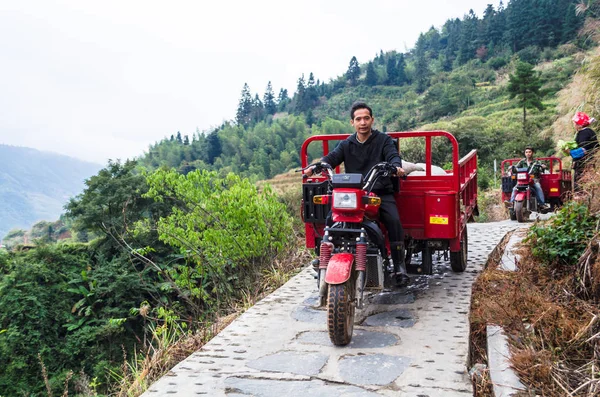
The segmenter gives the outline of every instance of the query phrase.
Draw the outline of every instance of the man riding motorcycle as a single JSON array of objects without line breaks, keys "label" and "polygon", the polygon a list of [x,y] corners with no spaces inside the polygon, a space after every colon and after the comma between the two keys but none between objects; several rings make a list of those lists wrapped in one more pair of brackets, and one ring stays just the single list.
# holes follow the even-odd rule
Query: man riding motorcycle
[{"label": "man riding motorcycle", "polygon": [[[405,172],[402,166],[402,161],[397,149],[392,140],[388,135],[371,128],[374,121],[371,108],[365,102],[355,102],[352,107],[350,113],[352,125],[356,132],[343,141],[331,152],[320,160],[335,168],[343,162],[347,173],[361,173],[364,177],[374,165],[380,162],[388,162],[397,168],[396,176],[404,176]],[[388,177],[377,181],[372,191],[382,199],[379,211],[379,216],[387,231],[395,274],[394,278],[397,285],[403,285],[409,282],[409,277],[406,270],[405,261],[405,254],[404,233],[393,193],[392,180]],[[304,171],[308,176],[312,175],[313,169],[312,167]]]},{"label": "man riding motorcycle", "polygon": [[[527,168],[529,174],[534,176],[534,189],[538,203],[538,207],[543,210],[550,208],[549,204],[545,203],[545,197],[540,182],[540,176],[544,170],[545,166],[533,158],[534,150],[532,146],[527,146],[524,151],[525,157],[513,167],[517,169],[522,168]],[[512,194],[510,200],[504,202],[508,208],[512,208],[517,191],[517,185],[515,185],[512,191]]]}]

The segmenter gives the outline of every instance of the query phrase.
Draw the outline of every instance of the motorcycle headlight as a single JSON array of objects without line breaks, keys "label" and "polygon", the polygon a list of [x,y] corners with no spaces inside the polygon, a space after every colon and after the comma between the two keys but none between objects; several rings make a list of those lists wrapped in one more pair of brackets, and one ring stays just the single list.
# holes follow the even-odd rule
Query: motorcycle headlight
[{"label": "motorcycle headlight", "polygon": [[520,180],[527,180],[527,173],[518,173],[517,175],[517,179]]},{"label": "motorcycle headlight", "polygon": [[357,197],[356,193],[334,192],[333,195],[333,208],[357,209]]}]

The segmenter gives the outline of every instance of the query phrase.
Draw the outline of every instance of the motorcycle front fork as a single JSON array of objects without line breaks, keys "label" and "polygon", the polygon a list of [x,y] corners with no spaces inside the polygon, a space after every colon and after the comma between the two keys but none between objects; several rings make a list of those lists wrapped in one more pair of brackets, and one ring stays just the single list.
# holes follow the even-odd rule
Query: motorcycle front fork
[{"label": "motorcycle front fork", "polygon": [[[363,307],[363,301],[365,282],[365,271],[357,271],[357,274],[355,286],[356,294],[355,292],[356,300],[356,304],[357,308],[362,309]],[[319,306],[324,306],[327,301],[328,286],[325,280],[326,269],[320,269],[318,278],[319,282]]]}]

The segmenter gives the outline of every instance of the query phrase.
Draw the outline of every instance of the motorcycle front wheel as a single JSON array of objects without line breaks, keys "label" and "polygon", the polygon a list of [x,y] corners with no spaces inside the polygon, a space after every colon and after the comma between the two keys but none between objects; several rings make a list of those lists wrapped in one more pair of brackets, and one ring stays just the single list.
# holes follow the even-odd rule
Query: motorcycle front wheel
[{"label": "motorcycle front wheel", "polygon": [[327,314],[328,322],[328,330],[330,339],[333,344],[337,346],[341,346],[349,344],[352,337],[355,311],[354,296],[355,289],[351,279],[342,284],[328,286]]},{"label": "motorcycle front wheel", "polygon": [[520,223],[524,222],[525,221],[525,217],[524,212],[525,212],[523,203],[525,202],[521,201],[515,201],[514,204],[514,211],[516,216],[516,220]]}]

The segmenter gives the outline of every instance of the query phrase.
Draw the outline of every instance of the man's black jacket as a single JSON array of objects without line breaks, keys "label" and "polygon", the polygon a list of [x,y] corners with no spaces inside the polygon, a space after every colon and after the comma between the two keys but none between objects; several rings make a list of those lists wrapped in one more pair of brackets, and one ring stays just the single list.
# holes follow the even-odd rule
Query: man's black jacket
[{"label": "man's black jacket", "polygon": [[[365,176],[370,169],[376,164],[380,162],[388,162],[397,167],[401,167],[402,163],[401,158],[393,141],[389,136],[376,130],[372,130],[372,133],[364,143],[360,143],[356,137],[356,133],[350,136],[345,140],[340,142],[333,151],[321,159],[335,168],[343,162],[345,166],[345,173],[359,173]],[[373,191],[379,194],[393,193],[393,187],[391,178],[380,178],[375,185]]]}]

